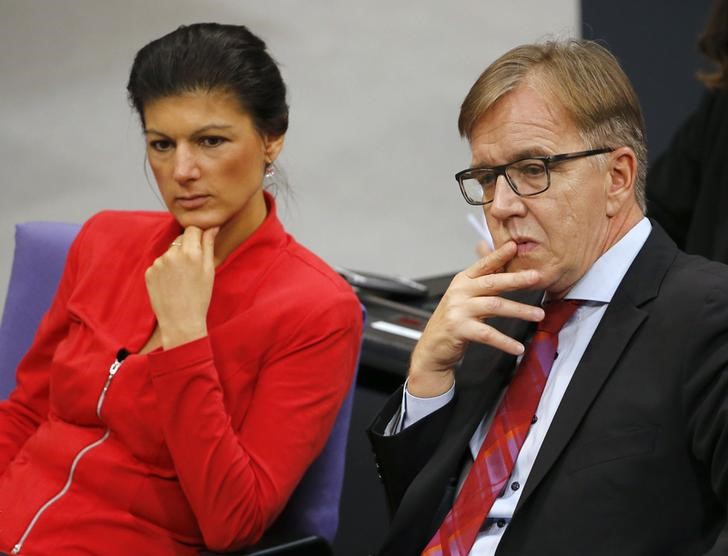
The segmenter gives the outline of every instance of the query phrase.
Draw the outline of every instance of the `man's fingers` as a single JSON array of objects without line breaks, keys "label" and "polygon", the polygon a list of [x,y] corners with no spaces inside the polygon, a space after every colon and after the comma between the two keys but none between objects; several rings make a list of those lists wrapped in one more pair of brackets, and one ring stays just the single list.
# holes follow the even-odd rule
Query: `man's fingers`
[{"label": "man's fingers", "polygon": [[490,274],[496,272],[505,266],[507,262],[514,258],[517,252],[517,244],[513,241],[508,241],[497,249],[491,252],[466,269],[465,273],[468,277],[473,278]]},{"label": "man's fingers", "polygon": [[534,270],[526,270],[515,272],[497,273],[479,277],[473,280],[472,284],[472,295],[477,296],[496,296],[504,292],[527,289],[536,285],[540,277],[539,271]]},{"label": "man's fingers", "polygon": [[506,335],[494,328],[484,323],[473,320],[469,324],[467,328],[464,332],[466,337],[469,341],[488,345],[501,351],[517,356],[523,353],[525,348],[520,342]]},{"label": "man's fingers", "polygon": [[526,304],[500,297],[477,297],[471,299],[468,303],[468,310],[471,316],[478,319],[483,319],[493,317],[499,317],[514,318],[527,321],[536,322],[543,320],[545,314],[542,308]]}]

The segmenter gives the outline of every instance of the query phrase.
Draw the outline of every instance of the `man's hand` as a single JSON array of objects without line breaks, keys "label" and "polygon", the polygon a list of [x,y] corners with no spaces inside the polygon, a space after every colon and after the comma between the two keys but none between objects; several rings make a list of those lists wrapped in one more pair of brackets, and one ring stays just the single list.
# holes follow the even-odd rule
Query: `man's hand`
[{"label": "man's hand", "polygon": [[537,322],[544,318],[544,311],[540,308],[499,297],[504,292],[526,289],[535,285],[540,277],[538,271],[530,270],[514,272],[504,272],[504,266],[518,253],[515,242],[510,241],[455,276],[431,318],[413,352],[408,378],[407,389],[410,394],[420,397],[432,397],[445,392],[452,386],[454,379],[454,367],[461,358],[469,342],[480,342],[514,355],[520,355],[525,348],[521,343],[505,335],[487,324],[486,319],[493,317],[508,317]]},{"label": "man's hand", "polygon": [[214,242],[219,228],[211,228],[204,231],[192,226],[185,229],[183,235],[177,238],[165,253],[161,256],[146,270],[145,277],[148,294],[158,323],[163,349],[169,349],[205,336],[207,335],[206,318],[211,297],[215,271],[214,256]]}]

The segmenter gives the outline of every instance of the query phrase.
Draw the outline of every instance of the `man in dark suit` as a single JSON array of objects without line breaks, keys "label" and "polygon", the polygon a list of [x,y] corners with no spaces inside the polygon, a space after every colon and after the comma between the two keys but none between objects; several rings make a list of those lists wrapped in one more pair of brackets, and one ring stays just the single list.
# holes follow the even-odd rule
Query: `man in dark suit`
[{"label": "man in dark suit", "polygon": [[[637,97],[615,58],[601,46],[586,40],[519,46],[492,63],[475,83],[462,105],[459,125],[472,150],[472,167],[456,175],[468,203],[482,205],[497,249],[454,278],[413,352],[407,383],[387,404],[369,430],[393,514],[391,528],[379,553],[384,556],[433,555],[669,555],[728,554],[724,533],[728,495],[728,267],[680,252],[659,226],[644,217],[644,176],[647,163],[643,121]],[[554,306],[572,306],[563,323],[549,329]],[[546,343],[553,348],[547,357],[538,354]]]}]

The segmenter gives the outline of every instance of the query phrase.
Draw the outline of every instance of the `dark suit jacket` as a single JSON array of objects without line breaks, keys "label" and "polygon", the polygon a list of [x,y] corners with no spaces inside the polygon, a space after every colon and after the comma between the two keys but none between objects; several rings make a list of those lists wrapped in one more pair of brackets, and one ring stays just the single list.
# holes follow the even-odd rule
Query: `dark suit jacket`
[{"label": "dark suit jacket", "polygon": [[[497,556],[565,556],[696,555],[709,553],[724,528],[728,495],[728,267],[680,252],[660,227],[653,223],[652,233],[625,276],[575,371],[539,452],[511,522],[499,545]],[[472,433],[514,371],[515,359],[486,346],[471,346],[457,374],[455,397],[449,404],[393,437],[382,436],[384,428],[400,405],[401,390],[395,394],[372,424],[369,432],[393,514],[391,528],[379,554],[383,556],[419,555],[452,504],[457,479]],[[524,323],[500,321],[496,326],[520,339],[528,336],[530,326]],[[728,554],[727,545],[715,546],[711,554]],[[541,293],[530,293],[529,302],[538,303]]]}]

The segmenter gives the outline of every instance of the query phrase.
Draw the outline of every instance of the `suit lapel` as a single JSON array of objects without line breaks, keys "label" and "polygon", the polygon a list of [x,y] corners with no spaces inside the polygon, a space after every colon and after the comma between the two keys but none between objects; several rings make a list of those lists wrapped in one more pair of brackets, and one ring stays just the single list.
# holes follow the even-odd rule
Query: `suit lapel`
[{"label": "suit lapel", "polygon": [[[414,534],[426,537],[425,543],[432,536],[450,508],[452,500],[442,498],[454,496],[454,489],[448,490],[448,485],[453,485],[462,468],[463,457],[466,453],[470,439],[483,417],[490,411],[513,373],[516,358],[488,346],[473,344],[468,349],[456,375],[456,398],[452,416],[439,446],[428,463],[411,484],[401,502],[391,524],[388,538],[395,539],[402,535],[409,538],[413,535],[413,523],[426,528]],[[488,323],[511,337],[522,339],[526,337],[533,325],[524,321],[497,318]],[[535,305],[539,303],[543,292],[524,292],[514,296],[519,301]],[[421,516],[428,516],[425,522]]]},{"label": "suit lapel", "polygon": [[573,435],[586,412],[617,363],[626,345],[648,315],[644,312],[628,305],[624,306],[616,305],[613,299],[580,362],[566,391],[552,422],[529,475],[518,505],[523,505],[557,459]]},{"label": "suit lapel", "polygon": [[[456,390],[458,397],[455,415],[459,416],[458,423],[453,423],[451,433],[455,436],[457,431],[467,424],[465,432],[467,435],[463,446],[467,444],[475,430],[486,413],[493,408],[502,390],[510,380],[515,369],[516,358],[486,345],[474,345],[469,348],[457,373]],[[535,324],[515,319],[496,318],[487,323],[509,336],[523,341],[533,330]],[[509,296],[517,301],[532,305],[538,305],[543,297],[543,292],[522,292],[515,296]]]},{"label": "suit lapel", "polygon": [[[434,460],[454,450],[464,451],[472,435],[484,416],[495,404],[502,390],[510,380],[515,368],[515,357],[485,345],[471,345],[467,351],[460,367],[456,373],[456,404],[451,422],[448,427],[443,445],[434,456]],[[522,339],[528,336],[534,325],[528,322],[515,319],[496,318],[488,323],[512,338]],[[523,292],[516,297],[517,301],[537,306],[543,296],[543,292]]]},{"label": "suit lapel", "polygon": [[642,306],[657,295],[661,283],[677,252],[676,247],[660,227],[653,222],[653,230],[617,290],[578,365],[550,426],[529,476],[518,504],[518,508],[525,504],[563,451],[605,382],[618,363],[621,355],[633,336],[650,313]]}]

